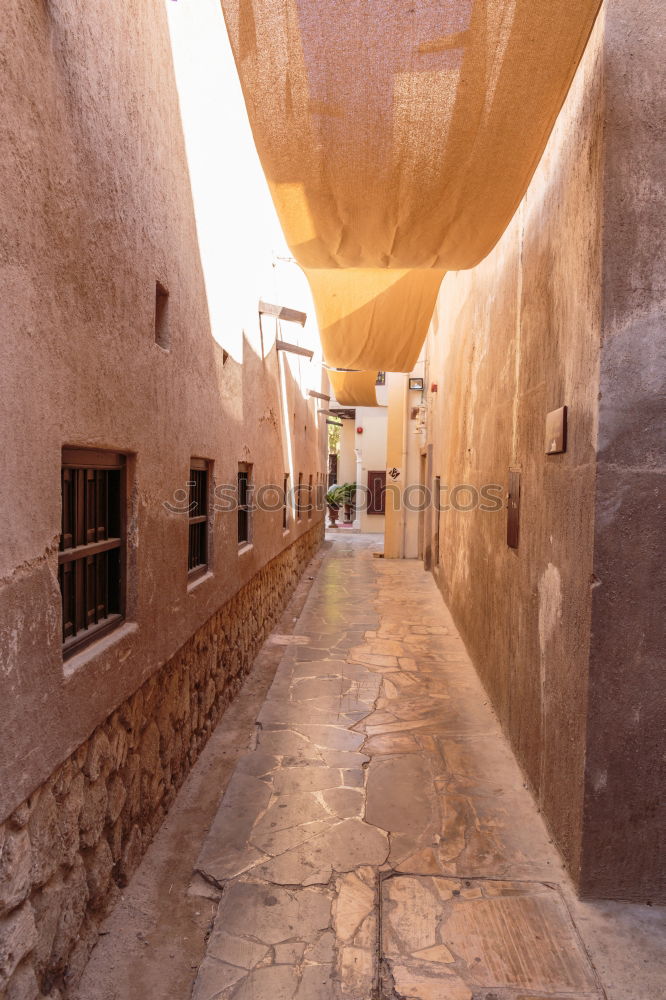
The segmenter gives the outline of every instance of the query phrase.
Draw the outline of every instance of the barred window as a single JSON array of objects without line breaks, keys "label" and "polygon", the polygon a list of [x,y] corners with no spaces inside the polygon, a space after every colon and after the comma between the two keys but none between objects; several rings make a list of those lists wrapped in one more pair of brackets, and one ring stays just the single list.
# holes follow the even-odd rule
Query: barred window
[{"label": "barred window", "polygon": [[250,500],[251,478],[251,465],[246,463],[239,463],[238,470],[238,544],[244,544],[250,542]]},{"label": "barred window", "polygon": [[207,569],[208,563],[208,464],[206,460],[192,458],[190,462],[189,491],[189,530],[188,553],[188,572],[190,577],[202,575]]},{"label": "barred window", "polygon": [[288,515],[289,483],[289,474],[284,474],[283,481],[283,497],[282,520],[282,524],[283,530],[288,530]]},{"label": "barred window", "polygon": [[124,527],[125,461],[121,454],[83,449],[64,449],[62,457],[62,502],[59,562],[59,581],[62,599],[63,653],[66,658],[117,626],[124,619],[125,532]]},{"label": "barred window", "polygon": [[299,472],[298,479],[298,483],[296,499],[296,512],[297,520],[301,521],[302,513],[302,504],[303,474]]},{"label": "barred window", "polygon": [[312,519],[313,503],[313,478],[312,474],[309,475],[308,492],[308,519]]}]

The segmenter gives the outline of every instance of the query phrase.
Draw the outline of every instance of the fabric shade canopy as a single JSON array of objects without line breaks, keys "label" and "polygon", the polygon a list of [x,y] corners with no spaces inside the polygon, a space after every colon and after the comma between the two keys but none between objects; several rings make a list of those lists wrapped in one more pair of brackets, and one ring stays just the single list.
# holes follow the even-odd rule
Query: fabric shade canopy
[{"label": "fabric shade canopy", "polygon": [[494,247],[522,199],[563,102],[602,0],[221,0],[257,147],[288,243],[313,288],[326,359],[337,367],[410,371],[423,341],[444,271],[474,267]]},{"label": "fabric shade canopy", "polygon": [[330,365],[362,369],[369,366],[386,371],[411,371],[415,365],[431,319],[444,272],[436,269],[308,269],[307,274],[313,294],[324,355]]},{"label": "fabric shade canopy", "polygon": [[376,389],[377,371],[343,372],[329,369],[328,376],[337,402],[344,406],[377,406]]}]

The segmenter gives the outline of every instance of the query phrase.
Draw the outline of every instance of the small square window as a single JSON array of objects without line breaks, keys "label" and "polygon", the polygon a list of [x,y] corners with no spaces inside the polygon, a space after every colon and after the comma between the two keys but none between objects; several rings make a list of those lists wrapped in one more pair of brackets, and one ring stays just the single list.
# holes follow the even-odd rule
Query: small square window
[{"label": "small square window", "polygon": [[250,542],[251,524],[251,507],[250,503],[251,489],[251,472],[252,466],[247,463],[239,463],[238,470],[238,543],[242,545]]},{"label": "small square window", "polygon": [[201,575],[207,570],[208,564],[208,464],[206,460],[193,458],[190,462],[189,489],[189,507],[188,570],[190,577]]},{"label": "small square window", "polygon": [[155,340],[156,344],[165,350],[170,350],[169,307],[169,293],[167,288],[159,282],[156,282],[155,303]]}]

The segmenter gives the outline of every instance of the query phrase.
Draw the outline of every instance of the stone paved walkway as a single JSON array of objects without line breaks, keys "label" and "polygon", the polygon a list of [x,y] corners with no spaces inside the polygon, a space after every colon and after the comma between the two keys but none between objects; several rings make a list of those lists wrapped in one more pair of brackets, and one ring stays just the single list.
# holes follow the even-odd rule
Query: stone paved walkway
[{"label": "stone paved walkway", "polygon": [[635,913],[608,922],[609,911],[575,902],[558,858],[435,585],[419,563],[379,560],[372,535],[336,538],[292,635],[271,637],[286,650],[258,720],[256,746],[240,758],[196,867],[206,883],[222,890],[218,912],[194,989],[194,1000],[466,1000],[643,999],[643,993],[616,992],[617,984],[633,978],[611,955],[636,932]]}]

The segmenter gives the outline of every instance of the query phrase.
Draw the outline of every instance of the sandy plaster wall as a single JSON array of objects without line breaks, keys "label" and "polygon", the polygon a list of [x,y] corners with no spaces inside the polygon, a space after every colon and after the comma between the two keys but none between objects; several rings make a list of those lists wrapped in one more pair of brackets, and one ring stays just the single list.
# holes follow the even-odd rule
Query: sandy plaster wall
[{"label": "sandy plaster wall", "polygon": [[[568,865],[577,877],[580,861],[594,509],[596,425],[600,329],[601,240],[600,221],[603,106],[603,21],[597,26],[546,151],[524,201],[496,249],[474,270],[445,277],[429,339],[427,383],[439,386],[428,398],[428,439],[432,446],[432,475],[441,477],[442,487],[497,485],[506,496],[510,468],[521,471],[520,544],[516,551],[506,545],[506,510],[446,510],[439,515],[440,559],[433,572]],[[544,454],[545,414],[565,404],[569,409],[570,435],[566,454],[548,457]],[[470,494],[460,493],[459,500],[466,506]]]},{"label": "sandy plaster wall", "polygon": [[[507,489],[509,467],[521,473],[520,544],[515,552],[506,546],[506,513],[443,513],[440,520],[441,558],[435,574],[572,875],[582,895],[644,901],[666,900],[663,859],[665,714],[663,593],[664,365],[663,341],[665,286],[663,207],[666,143],[661,111],[665,83],[661,54],[666,26],[663,4],[606,3],[547,150],[515,220],[492,255],[472,273],[446,277],[430,342],[430,377],[440,383],[440,393],[429,400],[434,473],[444,482],[497,483]],[[548,458],[543,452],[545,413],[565,403],[570,408],[568,453]]]},{"label": "sandy plaster wall", "polygon": [[[2,191],[2,296],[0,300],[0,423],[3,429],[0,498],[3,526],[0,560],[0,819],[8,815],[124,701],[272,559],[322,519],[293,521],[284,535],[281,512],[258,512],[253,518],[251,547],[238,551],[235,514],[217,514],[211,522],[211,572],[190,589],[187,576],[188,519],[163,507],[187,483],[191,455],[210,459],[215,484],[235,483],[238,461],[252,462],[255,483],[278,483],[290,466],[305,477],[324,471],[325,424],[287,368],[283,393],[276,351],[262,359],[247,347],[242,365],[227,359],[210,334],[164,6],[159,0],[121,4],[10,0],[2,17],[4,63]],[[127,624],[63,666],[57,556],[60,527],[60,461],[65,445],[114,449],[128,454]],[[154,336],[155,281],[169,287],[170,351],[157,346]]]},{"label": "sandy plaster wall", "polygon": [[666,657],[664,544],[666,521],[664,514],[666,438],[666,227],[663,220],[666,195],[666,128],[664,124],[666,9],[662,3],[625,0],[608,4],[604,55],[605,93],[605,154],[603,184],[603,331],[599,404],[599,426],[587,752],[581,888],[584,894],[666,902],[666,724]]}]

